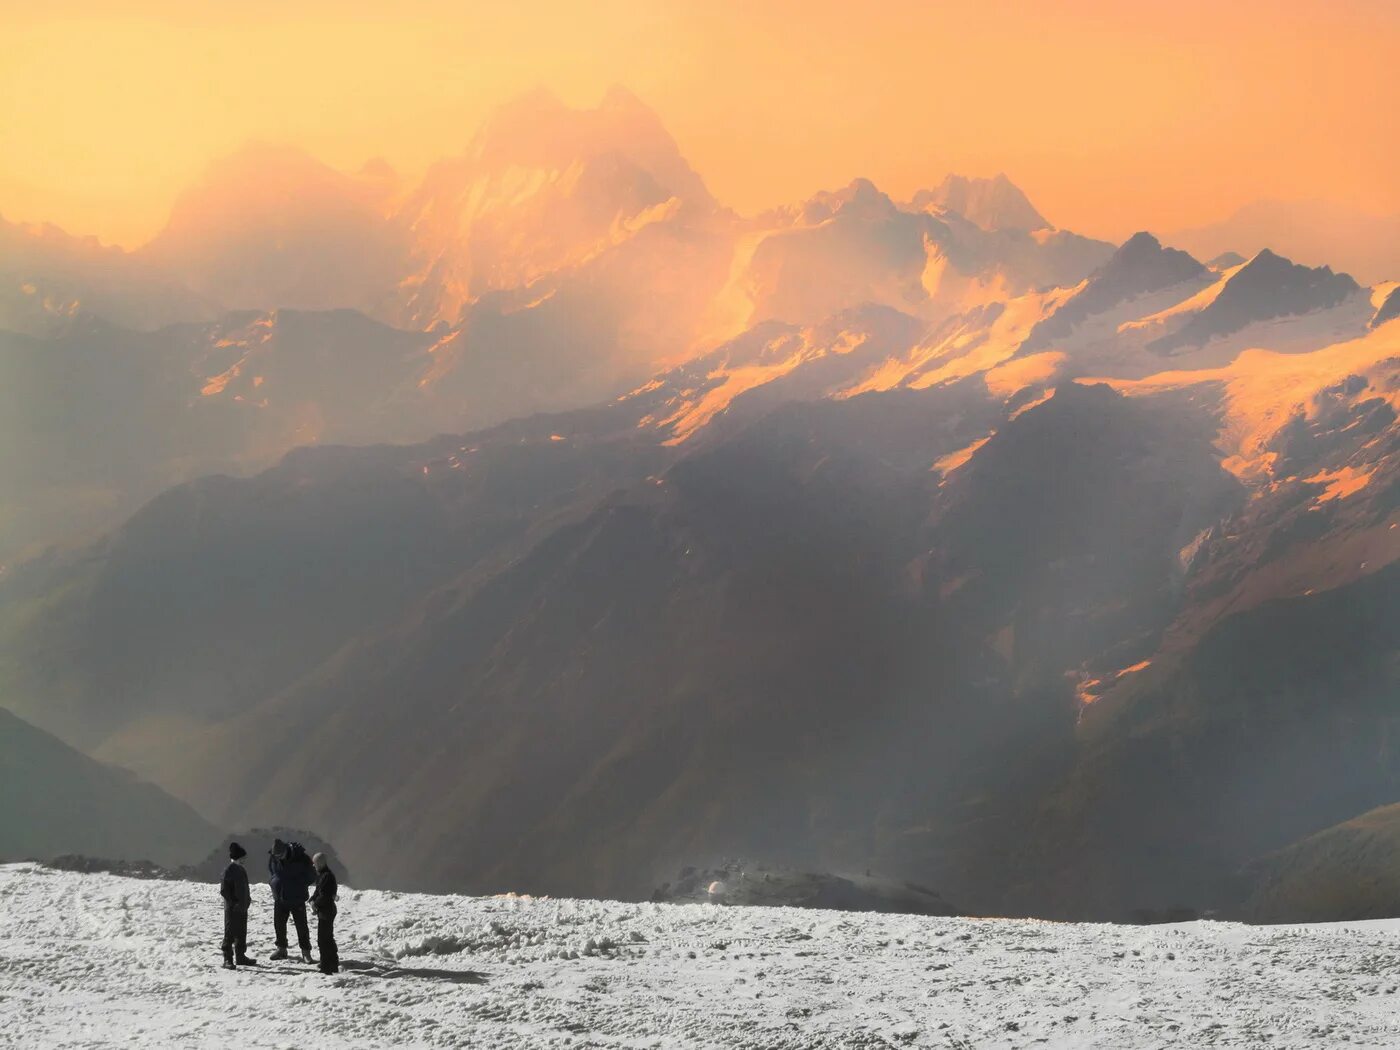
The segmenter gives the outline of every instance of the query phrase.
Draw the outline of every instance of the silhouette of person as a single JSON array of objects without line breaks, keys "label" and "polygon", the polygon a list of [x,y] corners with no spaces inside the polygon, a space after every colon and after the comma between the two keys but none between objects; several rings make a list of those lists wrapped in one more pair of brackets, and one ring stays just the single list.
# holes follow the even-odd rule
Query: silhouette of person
[{"label": "silhouette of person", "polygon": [[269,957],[275,960],[286,959],[288,955],[287,923],[289,918],[294,921],[303,962],[311,963],[310,942],[306,905],[309,888],[316,878],[309,858],[300,843],[287,843],[277,838],[270,853],[268,865],[274,905],[274,928],[277,950]]},{"label": "silhouette of person", "polygon": [[229,862],[221,877],[220,892],[224,907],[224,934],[222,943],[223,965],[225,969],[234,969],[239,965],[257,965],[255,960],[247,956],[247,920],[251,899],[249,879],[241,860],[247,853],[236,841],[229,845]]},{"label": "silhouette of person", "polygon": [[334,935],[334,924],[337,913],[338,880],[330,869],[324,853],[318,851],[312,859],[317,873],[316,888],[310,902],[317,918],[317,941],[320,958],[319,970],[327,974],[337,973],[339,969],[338,949]]}]

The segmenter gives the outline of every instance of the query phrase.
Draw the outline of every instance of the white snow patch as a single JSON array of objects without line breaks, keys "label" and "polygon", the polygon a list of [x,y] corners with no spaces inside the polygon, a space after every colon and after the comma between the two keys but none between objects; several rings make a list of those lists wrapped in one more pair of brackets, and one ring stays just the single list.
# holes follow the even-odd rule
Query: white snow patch
[{"label": "white snow patch", "polygon": [[219,969],[220,910],[215,886],[64,873],[23,864],[0,867],[0,1046],[270,1047],[747,1048],[889,1048],[1275,1047],[1400,1046],[1400,922],[1281,928],[1208,923],[1142,927],[568,900],[439,896],[344,890],[338,928],[344,972],[330,979],[301,963],[269,963],[270,909],[266,885],[255,886],[249,948],[264,964],[231,972]]}]

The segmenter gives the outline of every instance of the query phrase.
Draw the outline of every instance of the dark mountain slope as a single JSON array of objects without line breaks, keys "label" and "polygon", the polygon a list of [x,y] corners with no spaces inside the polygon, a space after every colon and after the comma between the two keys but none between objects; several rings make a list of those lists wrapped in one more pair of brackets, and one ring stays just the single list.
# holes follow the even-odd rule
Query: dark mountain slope
[{"label": "dark mountain slope", "polygon": [[15,697],[39,697],[26,715],[86,747],[102,746],[148,770],[141,756],[169,749],[165,734],[229,715],[290,683],[360,631],[391,620],[426,589],[484,560],[502,556],[579,507],[589,508],[612,486],[644,478],[666,455],[650,443],[590,438],[594,415],[579,413],[572,431],[563,420],[543,418],[480,435],[404,447],[303,449],[254,479],[208,478],[172,490],[147,506],[112,536],[92,548],[19,570],[0,587],[0,674]]},{"label": "dark mountain slope", "polygon": [[1343,587],[1309,596],[1274,601],[1223,620],[1181,659],[1142,672],[1115,696],[1098,702],[1085,713],[1083,752],[1071,777],[1052,796],[1026,854],[1050,885],[1037,888],[1061,903],[1057,915],[1125,915],[1134,908],[1235,908],[1241,888],[1232,877],[1244,862],[1400,794],[1400,766],[1390,742],[1400,730],[1400,715],[1394,708],[1400,640],[1400,572],[1393,566]]},{"label": "dark mountain slope", "polygon": [[[941,889],[971,911],[1124,917],[1136,908],[1229,904],[1231,873],[1243,862],[1396,795],[1387,770],[1388,714],[1367,698],[1393,691],[1387,568],[1397,557],[1393,379],[1384,344],[1318,360],[1338,381],[1311,379],[1291,421],[1247,451],[1274,474],[1250,490],[1221,469],[1222,424],[1254,406],[1223,382],[1149,389],[1067,384],[1011,417],[979,373],[932,388],[781,405],[753,388],[679,447],[640,422],[698,383],[681,372],[604,407],[406,447],[305,451],[249,482],[214,479],[172,492],[87,556],[27,567],[0,581],[0,671],[35,712],[102,734],[104,748],[235,826],[287,822],[327,833],[366,881],[427,888],[642,895],[677,867],[741,854],[815,870],[879,870]],[[1235,778],[1272,787],[1274,755],[1317,782],[1263,819]],[[783,374],[790,395],[820,397],[824,368],[845,374],[854,346]],[[735,356],[799,337],[780,326]],[[901,314],[859,311],[907,339]]]},{"label": "dark mountain slope", "polygon": [[[307,761],[331,771],[335,795],[310,795],[310,810],[354,835],[346,850],[386,878],[430,885],[473,885],[640,893],[692,851],[738,843],[812,855],[818,848],[802,829],[823,797],[835,800],[852,740],[885,690],[870,668],[901,668],[916,645],[916,618],[902,614],[896,578],[932,486],[925,469],[879,469],[859,450],[823,461],[832,446],[810,447],[808,415],[840,415],[826,407],[783,410],[744,440],[701,453],[555,534],[499,574],[467,578],[434,596],[389,635],[363,641],[229,733],[247,738],[276,723],[305,741]],[[300,793],[303,764],[273,760],[243,780],[254,812]],[[412,771],[396,785],[350,772],[368,766]],[[930,456],[948,442],[943,424],[930,420],[923,436]],[[827,790],[808,781],[823,768]]]},{"label": "dark mountain slope", "polygon": [[1026,888],[1028,901],[1048,891],[1067,915],[1126,915],[1136,908],[1238,908],[1238,889],[1232,875],[1243,863],[1399,795],[1400,767],[1390,743],[1398,726],[1392,701],[1400,684],[1400,639],[1396,579],[1400,551],[1400,438],[1388,400],[1356,375],[1322,393],[1274,438],[1269,450],[1280,480],[1241,502],[1181,550],[1181,589],[1155,645],[1111,651],[1088,663],[1076,764],[1037,820],[1027,853],[1044,884]]},{"label": "dark mountain slope", "polygon": [[1243,908],[1246,916],[1253,922],[1329,922],[1400,917],[1400,804],[1389,804],[1313,834],[1250,865],[1244,874],[1251,890]]},{"label": "dark mountain slope", "polygon": [[73,853],[171,864],[199,856],[220,833],[186,805],[152,785],[139,781],[127,771],[94,761],[0,707],[0,862]]},{"label": "dark mountain slope", "polygon": [[[1073,666],[1110,640],[1163,622],[1174,607],[1180,572],[1176,552],[1197,531],[1242,501],[1242,487],[1222,470],[1199,411],[1173,404],[1123,398],[1105,386],[1066,384],[1046,403],[1010,421],[949,482],[930,531],[944,578],[961,581],[951,600],[969,603],[964,615],[979,616],[979,604],[996,616],[1021,607],[1052,606],[1062,610],[1040,627],[1061,638],[1034,646],[1061,666]],[[1086,635],[1073,643],[1071,624],[1078,619]],[[1018,640],[1018,652],[1029,653],[1025,635]]]},{"label": "dark mountain slope", "polygon": [[[1174,537],[1208,512],[1209,499],[1233,499],[1207,446],[1183,457],[1156,455],[1173,417],[1100,388],[1071,390],[1021,417],[985,450],[990,465],[941,490],[927,466],[978,431],[949,429],[947,412],[964,394],[953,388],[782,408],[682,458],[661,477],[611,498],[498,571],[470,571],[421,602],[388,631],[364,636],[290,689],[211,733],[177,783],[197,792],[202,775],[233,786],[229,819],[285,818],[325,828],[370,879],[430,887],[643,894],[658,876],[691,859],[757,851],[781,861],[847,867],[886,857],[897,874],[938,871],[940,882],[989,903],[999,889],[966,878],[990,837],[979,816],[975,843],[963,835],[965,804],[994,792],[1018,793],[1070,755],[1075,708],[1063,671],[1120,637],[1111,623],[1146,634],[1166,623]],[[1057,478],[1028,477],[1005,489],[1002,468],[1034,448],[1074,466]],[[219,766],[231,740],[264,740],[260,756],[234,769]],[[1144,578],[1127,608],[1105,601],[1106,590],[1134,572]],[[1135,522],[1137,530],[1111,549],[1102,537]],[[1015,648],[998,652],[996,637],[1011,623]],[[1026,530],[1057,520],[1037,544]]]}]

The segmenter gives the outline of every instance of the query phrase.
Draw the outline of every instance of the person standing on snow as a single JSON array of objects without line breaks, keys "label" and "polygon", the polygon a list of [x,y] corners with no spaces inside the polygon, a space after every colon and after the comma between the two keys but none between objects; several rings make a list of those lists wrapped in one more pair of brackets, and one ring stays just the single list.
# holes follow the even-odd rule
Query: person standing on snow
[{"label": "person standing on snow", "polygon": [[220,892],[224,906],[224,934],[222,944],[223,968],[234,969],[239,965],[256,965],[256,960],[247,957],[247,920],[251,899],[249,879],[241,861],[247,852],[238,843],[232,842],[229,847],[230,860],[222,875]]},{"label": "person standing on snow", "polygon": [[327,975],[339,972],[338,948],[334,938],[334,921],[338,911],[336,902],[338,891],[338,881],[329,867],[325,853],[317,852],[312,859],[317,875],[316,888],[311,900],[312,908],[318,919],[317,942],[320,959],[319,969]]},{"label": "person standing on snow", "polygon": [[289,917],[294,921],[303,962],[311,963],[310,942],[306,906],[309,888],[316,878],[310,860],[300,843],[286,843],[277,838],[270,852],[268,866],[274,905],[274,926],[276,950],[270,957],[275,960],[288,959],[287,921]]}]

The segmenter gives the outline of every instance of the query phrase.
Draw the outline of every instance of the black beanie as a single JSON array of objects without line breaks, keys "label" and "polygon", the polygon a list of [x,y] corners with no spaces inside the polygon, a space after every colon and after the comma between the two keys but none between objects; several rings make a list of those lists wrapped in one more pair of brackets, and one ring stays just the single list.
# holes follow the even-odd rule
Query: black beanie
[{"label": "black beanie", "polygon": [[246,856],[246,850],[236,842],[232,842],[229,847],[229,854],[230,858],[236,860]]}]

